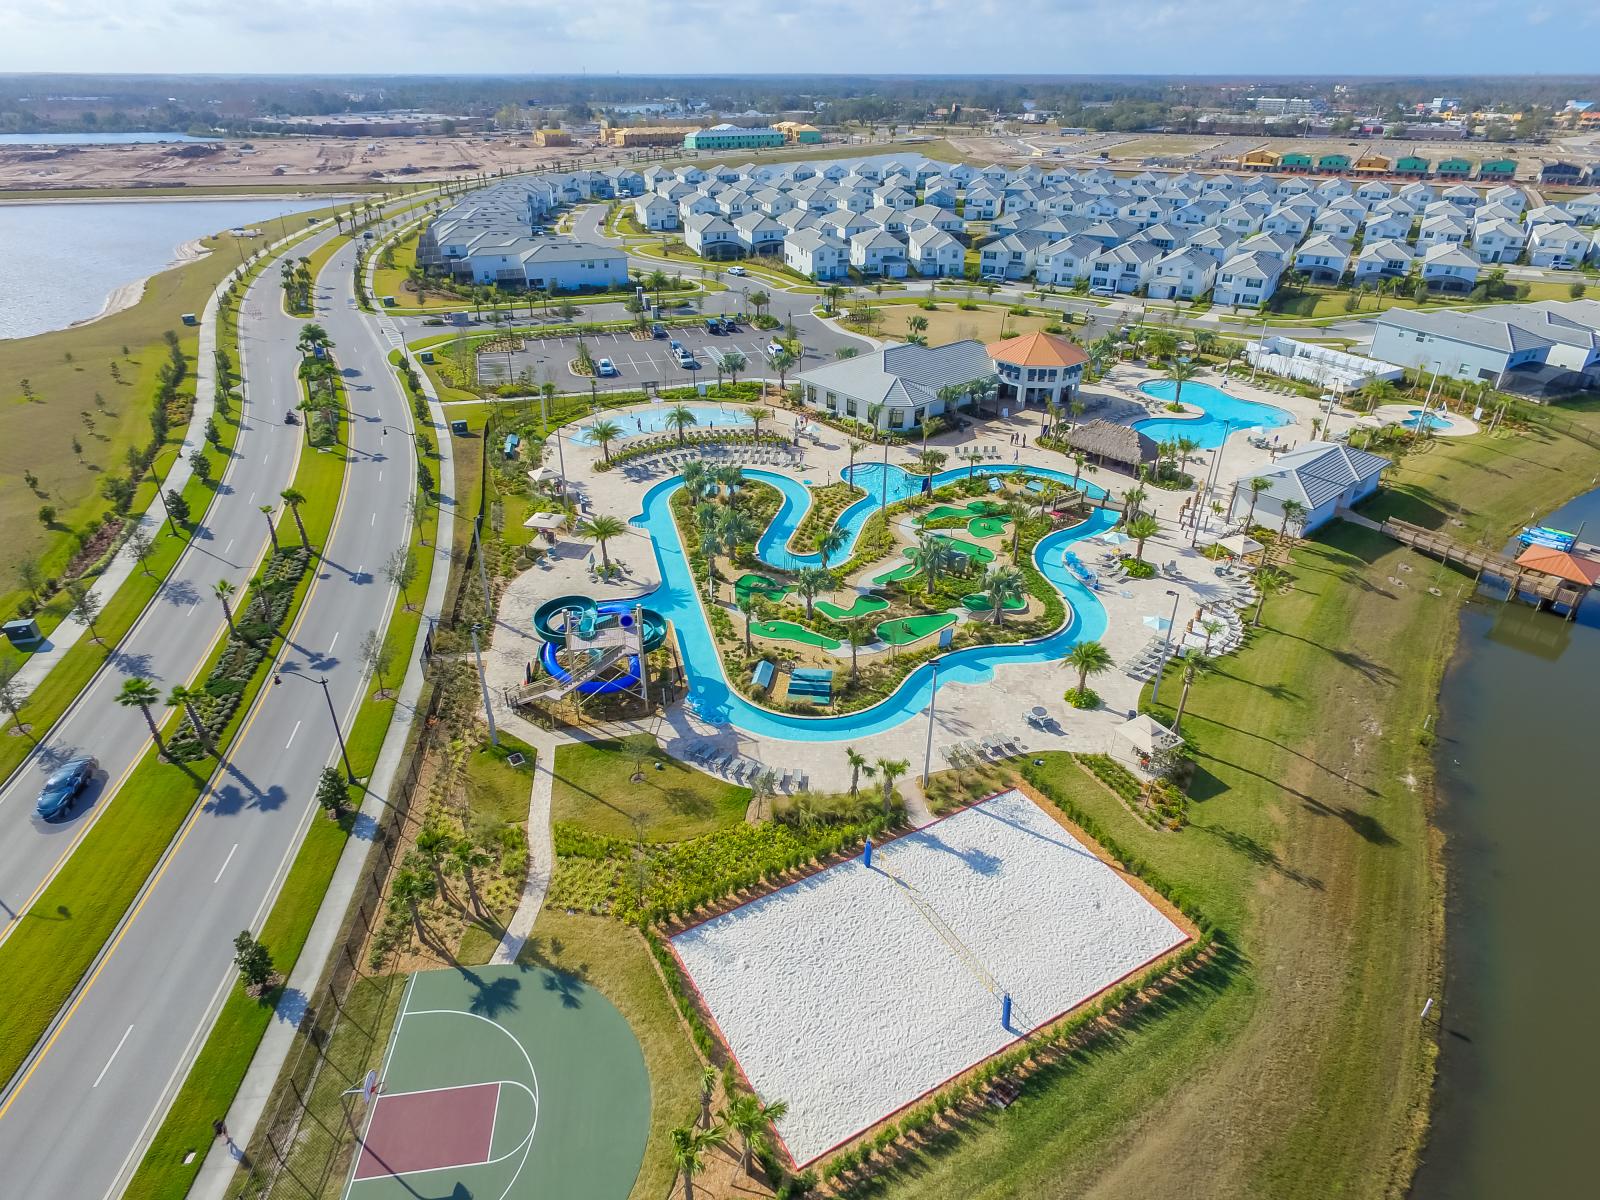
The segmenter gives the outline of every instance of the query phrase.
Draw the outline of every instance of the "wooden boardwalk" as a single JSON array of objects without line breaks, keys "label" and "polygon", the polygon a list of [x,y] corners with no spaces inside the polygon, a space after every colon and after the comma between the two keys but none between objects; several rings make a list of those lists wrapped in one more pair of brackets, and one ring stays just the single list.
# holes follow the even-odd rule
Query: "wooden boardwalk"
[{"label": "wooden boardwalk", "polygon": [[1445,534],[1390,517],[1382,522],[1381,531],[1402,544],[1430,556],[1472,572],[1479,578],[1488,575],[1508,585],[1509,595],[1530,595],[1540,604],[1563,604],[1575,609],[1588,592],[1587,588],[1550,574],[1520,565],[1504,555],[1461,543]]}]

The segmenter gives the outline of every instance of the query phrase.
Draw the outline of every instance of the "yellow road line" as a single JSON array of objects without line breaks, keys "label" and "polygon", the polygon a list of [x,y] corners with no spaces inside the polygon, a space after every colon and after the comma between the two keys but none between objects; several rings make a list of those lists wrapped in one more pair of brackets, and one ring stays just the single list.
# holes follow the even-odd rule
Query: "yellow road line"
[{"label": "yellow road line", "polygon": [[[204,803],[211,790],[208,785],[167,854],[83,987],[0,1108],[0,1120],[4,1117],[65,1030],[132,927],[204,811]],[[308,613],[321,578],[321,573],[314,576],[294,622],[280,642],[279,655],[292,643]],[[230,755],[239,749],[263,709],[272,684],[264,681],[249,715],[234,741]],[[351,478],[348,468],[344,474],[338,504],[324,544],[324,554],[317,555],[317,563],[321,564],[341,520]],[[223,765],[219,762],[213,778]]]}]

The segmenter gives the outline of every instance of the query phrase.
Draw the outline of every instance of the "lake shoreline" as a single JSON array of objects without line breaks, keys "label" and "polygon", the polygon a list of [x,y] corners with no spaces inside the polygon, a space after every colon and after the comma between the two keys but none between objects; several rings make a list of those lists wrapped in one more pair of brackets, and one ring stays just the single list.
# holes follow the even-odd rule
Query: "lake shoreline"
[{"label": "lake shoreline", "polygon": [[163,271],[192,263],[212,253],[212,249],[205,245],[205,238],[197,238],[179,245],[174,251],[173,258],[162,267],[143,278],[114,288],[108,296],[101,310],[93,316],[74,321],[64,328],[76,329],[93,323],[132,307],[139,302],[150,279]]}]

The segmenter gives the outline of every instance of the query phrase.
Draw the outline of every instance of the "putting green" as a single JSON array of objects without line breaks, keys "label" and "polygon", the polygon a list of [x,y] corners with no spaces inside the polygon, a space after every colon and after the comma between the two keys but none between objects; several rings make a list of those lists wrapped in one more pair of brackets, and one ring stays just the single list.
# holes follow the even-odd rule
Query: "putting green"
[{"label": "putting green", "polygon": [[962,506],[954,506],[946,504],[938,505],[919,519],[918,523],[953,518],[981,517],[995,514],[1000,508],[999,504],[986,500],[976,500]]},{"label": "putting green", "polygon": [[[972,593],[963,597],[962,602],[965,607],[973,612],[990,612],[990,601],[981,593]],[[1005,612],[1023,611],[1027,605],[1026,597],[1015,597],[1005,601],[1002,607]]]},{"label": "putting green", "polygon": [[991,562],[995,557],[994,551],[975,543],[953,537],[939,536],[938,540],[944,543],[952,550],[980,562]]},{"label": "putting green", "polygon": [[779,603],[787,595],[795,589],[790,585],[780,584],[769,578],[758,574],[751,573],[741,576],[735,583],[736,599],[743,600],[747,595],[756,594],[771,603]]},{"label": "putting green", "polygon": [[916,574],[919,568],[914,563],[905,563],[882,575],[876,577],[872,580],[873,584],[882,586],[897,582]]},{"label": "putting green", "polygon": [[817,601],[815,606],[817,610],[830,619],[837,621],[853,620],[882,610],[888,607],[888,601],[880,597],[861,595],[847,608],[842,608],[827,601]]},{"label": "putting green", "polygon": [[840,642],[793,622],[782,620],[756,622],[751,626],[752,635],[770,639],[789,641],[829,650],[839,649]]},{"label": "putting green", "polygon": [[925,614],[882,622],[876,628],[877,637],[891,646],[903,646],[943,629],[956,621],[956,614],[949,612]]},{"label": "putting green", "polygon": [[967,525],[967,531],[970,536],[977,538],[986,538],[1000,535],[1011,522],[1011,518],[1007,516],[979,516],[971,519]]}]

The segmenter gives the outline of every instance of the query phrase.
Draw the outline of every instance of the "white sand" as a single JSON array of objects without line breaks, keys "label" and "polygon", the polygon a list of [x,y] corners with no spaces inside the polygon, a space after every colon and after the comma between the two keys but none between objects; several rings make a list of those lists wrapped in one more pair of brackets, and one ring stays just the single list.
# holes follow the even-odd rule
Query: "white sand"
[{"label": "white sand", "polygon": [[[672,942],[754,1089],[766,1100],[784,1100],[790,1107],[778,1130],[796,1163],[807,1163],[1186,940],[1181,930],[1021,793],[1013,790],[883,847],[869,870],[857,858],[678,935]],[[999,991],[1014,997],[1012,1029],[1002,1028]]]}]

